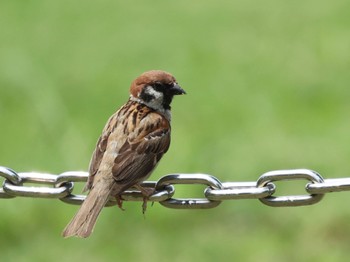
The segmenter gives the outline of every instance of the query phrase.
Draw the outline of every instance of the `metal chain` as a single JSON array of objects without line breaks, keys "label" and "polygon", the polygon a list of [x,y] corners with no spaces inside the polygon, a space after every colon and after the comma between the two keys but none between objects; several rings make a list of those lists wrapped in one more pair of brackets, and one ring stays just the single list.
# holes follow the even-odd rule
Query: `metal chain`
[{"label": "metal chain", "polygon": [[[149,197],[149,201],[158,202],[162,205],[169,208],[184,209],[205,209],[217,207],[223,200],[252,199],[258,199],[264,204],[274,207],[311,205],[320,201],[326,193],[345,191],[350,191],[350,178],[323,179],[321,175],[314,171],[307,169],[296,169],[292,170],[281,170],[268,172],[260,176],[256,182],[220,182],[216,177],[206,174],[173,174],[167,175],[156,181],[147,181],[141,184],[143,187],[147,187],[155,189],[154,194]],[[4,180],[3,185],[0,189],[0,198],[28,197],[39,198],[51,198],[58,199],[66,203],[80,205],[84,200],[86,196],[73,194],[75,182],[86,182],[88,176],[88,172],[71,171],[56,175],[43,173],[29,172],[18,173],[9,168],[0,166],[0,175]],[[297,195],[275,196],[276,186],[273,182],[288,180],[305,180],[305,195]],[[175,198],[175,185],[187,185],[190,184],[196,184],[205,186],[202,198]],[[128,201],[143,201],[143,197],[140,191],[132,188],[122,193],[122,199]],[[112,199],[105,206],[112,206],[117,204],[117,201]]]}]

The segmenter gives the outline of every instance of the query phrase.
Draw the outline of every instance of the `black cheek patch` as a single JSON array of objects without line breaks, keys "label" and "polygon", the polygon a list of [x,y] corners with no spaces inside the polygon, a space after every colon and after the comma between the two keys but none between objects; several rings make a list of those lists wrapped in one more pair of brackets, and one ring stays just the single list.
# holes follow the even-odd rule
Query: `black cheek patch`
[{"label": "black cheek patch", "polygon": [[150,102],[153,98],[154,100],[154,96],[151,95],[145,92],[145,90],[142,90],[141,94],[140,95],[140,99],[144,101],[145,102]]}]

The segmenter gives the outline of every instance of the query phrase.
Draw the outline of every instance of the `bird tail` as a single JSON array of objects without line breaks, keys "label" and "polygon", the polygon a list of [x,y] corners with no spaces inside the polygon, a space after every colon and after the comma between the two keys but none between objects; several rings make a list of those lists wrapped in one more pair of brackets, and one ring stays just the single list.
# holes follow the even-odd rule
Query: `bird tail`
[{"label": "bird tail", "polygon": [[82,204],[80,208],[76,214],[66,227],[62,234],[64,238],[75,236],[79,237],[84,238],[88,237],[92,232],[95,225],[97,219],[102,209],[108,201],[111,190],[112,187],[103,183],[97,183],[91,190]]}]

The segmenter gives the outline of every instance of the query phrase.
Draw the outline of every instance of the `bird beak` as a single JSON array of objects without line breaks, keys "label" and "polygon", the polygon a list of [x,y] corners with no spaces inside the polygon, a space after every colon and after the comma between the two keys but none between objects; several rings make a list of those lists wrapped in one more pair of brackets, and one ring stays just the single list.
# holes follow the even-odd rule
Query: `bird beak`
[{"label": "bird beak", "polygon": [[184,90],[176,83],[174,83],[173,87],[171,89],[172,94],[175,95],[179,95],[186,94],[185,90]]}]

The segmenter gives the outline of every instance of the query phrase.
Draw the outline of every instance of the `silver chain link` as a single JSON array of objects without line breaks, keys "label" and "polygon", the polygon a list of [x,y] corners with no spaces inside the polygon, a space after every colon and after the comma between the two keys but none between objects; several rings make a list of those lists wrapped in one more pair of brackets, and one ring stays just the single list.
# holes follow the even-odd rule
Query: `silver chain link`
[{"label": "silver chain link", "polygon": [[[150,196],[149,201],[158,202],[162,205],[169,208],[184,209],[205,209],[217,207],[223,200],[254,199],[258,199],[263,203],[269,206],[275,207],[312,205],[320,201],[326,193],[346,191],[350,191],[350,178],[345,178],[323,179],[321,175],[314,171],[307,169],[296,169],[292,170],[281,170],[268,172],[260,176],[256,182],[220,182],[216,177],[205,174],[172,174],[164,176],[157,181],[147,181],[141,184],[143,187],[147,187],[155,189],[154,195]],[[0,166],[0,177],[4,179],[2,187],[0,187],[0,198],[28,197],[39,198],[50,198],[58,199],[66,203],[80,205],[87,196],[73,193],[74,189],[74,184],[78,182],[86,182],[88,177],[88,172],[73,171],[65,172],[57,175],[33,172],[28,172],[18,173],[9,168]],[[288,180],[305,180],[305,195],[297,195],[275,196],[276,186],[273,182]],[[205,187],[202,198],[175,198],[175,185],[189,185],[197,184]],[[128,201],[143,201],[143,197],[140,191],[132,188],[122,193],[122,199]],[[116,200],[111,199],[105,206],[112,206],[117,204]]]}]

